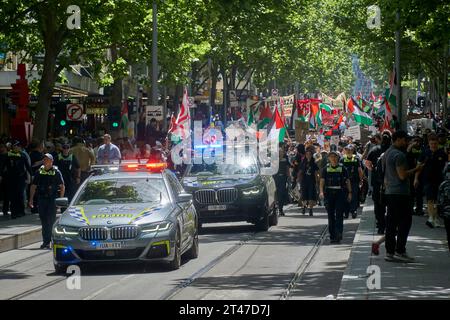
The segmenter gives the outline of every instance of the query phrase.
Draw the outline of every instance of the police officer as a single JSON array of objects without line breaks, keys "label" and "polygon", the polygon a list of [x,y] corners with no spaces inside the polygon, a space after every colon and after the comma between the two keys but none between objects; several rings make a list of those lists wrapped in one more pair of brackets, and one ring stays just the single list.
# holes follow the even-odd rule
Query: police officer
[{"label": "police officer", "polygon": [[357,210],[359,206],[359,187],[360,181],[362,182],[364,175],[360,159],[354,153],[355,149],[354,145],[348,144],[344,149],[345,154],[341,160],[341,162],[346,169],[348,173],[351,185],[353,191],[351,201],[345,205],[344,216],[347,220],[348,216],[351,211],[352,218],[355,219],[357,215]]},{"label": "police officer", "polygon": [[[347,171],[343,165],[339,163],[339,154],[335,151],[331,151],[328,156],[329,162],[322,172],[320,183],[320,198],[325,200],[325,206],[327,210],[328,216],[329,230],[331,243],[338,243],[342,240],[343,226],[343,214],[346,200],[345,196],[347,193],[347,201],[350,202],[352,195],[352,190]],[[343,191],[347,188],[347,192]]]},{"label": "police officer", "polygon": [[62,152],[59,153],[55,161],[55,165],[60,171],[62,175],[64,181],[66,193],[65,194],[69,201],[70,202],[76,191],[77,187],[80,183],[81,179],[81,172],[79,163],[75,156],[69,152],[70,148],[70,144],[63,144],[62,147]]},{"label": "police officer", "polygon": [[[60,172],[57,167],[53,166],[53,156],[47,152],[44,156],[44,164],[38,171],[33,180],[30,191],[30,199],[32,199],[37,190],[37,193],[39,214],[42,225],[43,244],[41,245],[41,249],[46,249],[50,248],[52,228],[56,218],[56,206],[55,201],[59,191],[59,196],[63,197],[65,192],[64,181]],[[29,205],[32,209],[34,201],[30,200]]]},{"label": "police officer", "polygon": [[24,199],[27,174],[31,174],[31,167],[27,157],[22,150],[21,144],[18,140],[12,143],[12,149],[6,154],[6,159],[2,165],[4,167],[0,169],[3,174],[2,179],[5,179],[5,183],[8,191],[8,197],[10,201],[11,219],[15,219],[20,217],[25,216],[25,197]]}]

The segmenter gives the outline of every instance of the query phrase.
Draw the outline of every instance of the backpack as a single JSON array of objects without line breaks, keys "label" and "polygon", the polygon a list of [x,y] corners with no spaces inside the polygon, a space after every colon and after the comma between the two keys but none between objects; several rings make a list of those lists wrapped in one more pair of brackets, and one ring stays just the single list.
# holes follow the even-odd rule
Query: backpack
[{"label": "backpack", "polygon": [[437,206],[439,215],[448,219],[450,219],[450,176],[448,173],[449,168],[450,170],[450,166],[447,164],[444,170],[444,173],[446,173],[446,180],[441,183],[438,190],[437,201]]}]

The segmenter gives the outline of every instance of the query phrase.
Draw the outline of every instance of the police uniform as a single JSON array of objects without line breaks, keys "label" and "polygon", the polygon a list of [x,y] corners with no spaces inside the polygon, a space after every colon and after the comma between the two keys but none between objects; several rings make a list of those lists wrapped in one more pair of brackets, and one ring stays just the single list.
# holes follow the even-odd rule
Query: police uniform
[{"label": "police uniform", "polygon": [[62,175],[58,168],[54,166],[49,170],[46,170],[42,165],[34,177],[32,184],[37,186],[36,189],[38,204],[39,215],[41,220],[42,226],[43,245],[49,245],[51,240],[52,228],[56,218],[56,207],[55,200],[58,196],[58,187],[64,183]]},{"label": "police uniform", "polygon": [[14,219],[25,215],[24,195],[27,176],[27,172],[31,174],[31,167],[26,156],[21,152],[9,151],[6,155],[5,161],[3,164],[4,168],[0,169],[3,173],[3,178],[7,187],[8,195],[10,202],[11,218]]},{"label": "police uniform", "polygon": [[346,191],[347,187],[346,183],[348,179],[348,172],[342,164],[338,164],[337,167],[332,167],[331,164],[327,164],[327,166],[323,169],[321,178],[325,180],[324,189],[323,188],[324,193],[325,205],[328,215],[328,219],[330,238],[333,241],[339,241],[342,239],[343,227],[343,214],[346,202]]},{"label": "police uniform", "polygon": [[79,164],[76,158],[71,154],[65,156],[60,152],[56,158],[55,164],[57,168],[58,168],[62,175],[65,186],[65,195],[68,199],[70,203],[76,191],[77,186],[76,181],[74,175],[75,170],[80,168]]},{"label": "police uniform", "polygon": [[355,192],[360,189],[359,188],[360,177],[359,176],[359,168],[361,168],[361,162],[356,155],[352,155],[349,159],[345,154],[341,161],[341,162],[347,171],[351,184],[352,190],[356,191],[352,193],[352,198],[350,203],[346,202],[345,208],[344,212],[345,218],[348,218],[350,211],[352,214],[352,218],[356,218],[356,212],[359,206],[359,192]]}]

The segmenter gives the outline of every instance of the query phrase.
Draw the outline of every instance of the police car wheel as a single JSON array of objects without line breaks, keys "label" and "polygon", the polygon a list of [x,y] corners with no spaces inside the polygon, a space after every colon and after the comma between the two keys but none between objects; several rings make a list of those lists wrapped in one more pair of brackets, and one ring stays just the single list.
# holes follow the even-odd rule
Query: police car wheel
[{"label": "police car wheel", "polygon": [[57,274],[63,274],[67,273],[67,265],[61,264],[55,264],[54,262],[54,267],[56,275]]},{"label": "police car wheel", "polygon": [[170,270],[176,270],[180,268],[181,264],[181,239],[180,234],[178,229],[175,236],[175,238],[174,255],[173,260],[169,262],[168,266]]},{"label": "police car wheel", "polygon": [[198,232],[198,228],[193,238],[193,241],[190,249],[185,253],[186,258],[190,259],[194,259],[198,258],[199,250],[199,243]]}]

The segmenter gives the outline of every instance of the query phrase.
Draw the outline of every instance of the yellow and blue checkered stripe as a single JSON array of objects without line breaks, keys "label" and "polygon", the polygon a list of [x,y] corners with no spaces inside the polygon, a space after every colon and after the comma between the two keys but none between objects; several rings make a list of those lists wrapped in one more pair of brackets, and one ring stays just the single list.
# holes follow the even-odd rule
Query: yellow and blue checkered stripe
[{"label": "yellow and blue checkered stripe", "polygon": [[155,207],[151,207],[144,210],[131,220],[129,224],[135,223],[152,214],[156,212],[157,211],[161,210],[162,207],[161,206],[157,206]]},{"label": "yellow and blue checkered stripe", "polygon": [[68,210],[69,215],[74,218],[78,221],[86,225],[88,225],[90,224],[88,219],[85,214],[84,211],[83,207],[69,207]]}]

